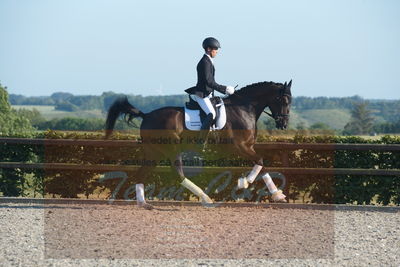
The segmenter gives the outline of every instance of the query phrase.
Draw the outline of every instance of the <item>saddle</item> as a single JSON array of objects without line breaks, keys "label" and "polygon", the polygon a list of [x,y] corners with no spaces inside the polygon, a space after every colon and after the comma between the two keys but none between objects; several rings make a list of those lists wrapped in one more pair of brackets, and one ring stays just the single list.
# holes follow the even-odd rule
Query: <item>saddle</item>
[{"label": "saddle", "polygon": [[[189,94],[189,101],[185,103],[185,124],[187,129],[192,130],[200,130],[203,121],[206,117],[206,115],[197,102],[192,99]],[[216,113],[216,117],[211,126],[211,130],[220,130],[225,126],[226,120],[225,106],[221,97],[216,96],[210,99]]]}]

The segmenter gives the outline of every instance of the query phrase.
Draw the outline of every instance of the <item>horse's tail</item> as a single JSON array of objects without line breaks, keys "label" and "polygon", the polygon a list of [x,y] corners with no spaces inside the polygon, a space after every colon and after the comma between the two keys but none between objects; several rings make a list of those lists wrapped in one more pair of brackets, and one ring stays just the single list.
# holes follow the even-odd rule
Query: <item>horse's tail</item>
[{"label": "horse's tail", "polygon": [[127,123],[130,123],[133,118],[138,117],[142,117],[142,119],[145,115],[145,114],[130,104],[126,96],[122,97],[120,97],[116,99],[110,107],[108,111],[106,123],[105,138],[107,139],[111,134],[115,125],[115,123],[118,118],[121,114],[124,114]]}]

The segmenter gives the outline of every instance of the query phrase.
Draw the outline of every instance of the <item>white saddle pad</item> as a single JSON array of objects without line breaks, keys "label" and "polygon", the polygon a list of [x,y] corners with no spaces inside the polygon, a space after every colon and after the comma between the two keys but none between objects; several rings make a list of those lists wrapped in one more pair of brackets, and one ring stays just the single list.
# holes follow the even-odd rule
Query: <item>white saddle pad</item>
[{"label": "white saddle pad", "polygon": [[[200,112],[199,110],[195,110],[187,109],[186,107],[184,108],[185,112],[185,124],[187,129],[195,131],[199,131],[201,127]],[[217,119],[216,124],[212,126],[210,130],[219,130],[223,128],[225,126],[226,122],[226,116],[225,107],[223,103],[216,108],[219,108],[220,115]]]}]

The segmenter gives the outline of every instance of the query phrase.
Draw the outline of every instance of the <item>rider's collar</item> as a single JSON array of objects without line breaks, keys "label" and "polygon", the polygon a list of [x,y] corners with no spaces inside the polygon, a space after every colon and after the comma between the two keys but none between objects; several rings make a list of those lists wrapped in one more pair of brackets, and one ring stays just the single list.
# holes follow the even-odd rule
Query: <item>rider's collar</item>
[{"label": "rider's collar", "polygon": [[204,54],[207,56],[208,56],[212,63],[213,65],[214,63],[212,57],[206,53]]}]

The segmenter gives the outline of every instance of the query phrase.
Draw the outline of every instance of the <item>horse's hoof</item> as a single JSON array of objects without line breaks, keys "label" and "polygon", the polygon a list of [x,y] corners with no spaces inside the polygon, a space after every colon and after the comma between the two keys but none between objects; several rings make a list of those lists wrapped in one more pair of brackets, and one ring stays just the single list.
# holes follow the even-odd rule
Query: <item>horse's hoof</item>
[{"label": "horse's hoof", "polygon": [[246,178],[239,178],[238,181],[238,189],[243,189],[248,188],[249,184]]},{"label": "horse's hoof", "polygon": [[152,206],[152,205],[145,202],[139,202],[137,203],[138,207],[143,208],[147,210],[151,210],[155,208]]},{"label": "horse's hoof", "polygon": [[201,198],[201,202],[204,204],[213,204],[213,201],[212,200],[208,195],[204,194]]},{"label": "horse's hoof", "polygon": [[287,202],[286,197],[282,192],[283,191],[279,190],[273,194],[272,195],[272,200],[275,202],[285,203]]}]

